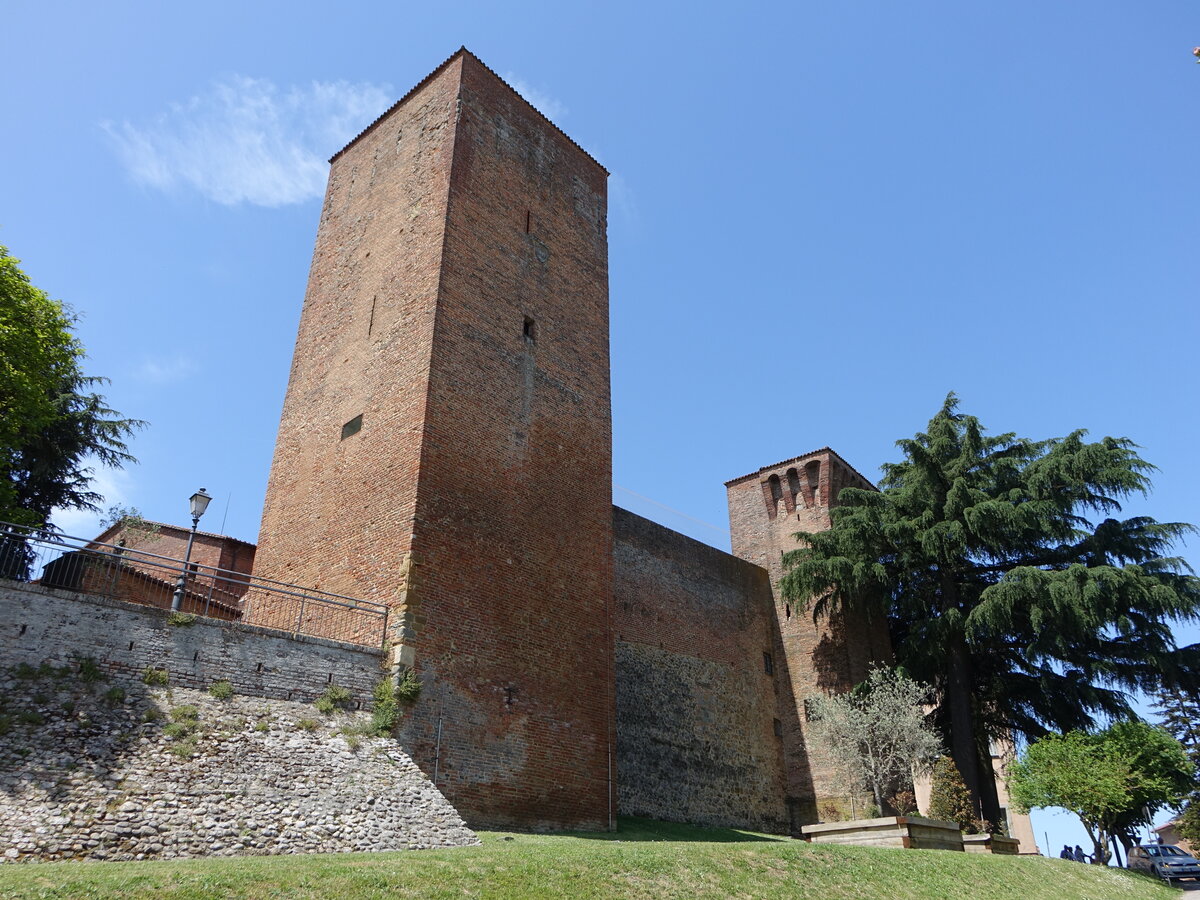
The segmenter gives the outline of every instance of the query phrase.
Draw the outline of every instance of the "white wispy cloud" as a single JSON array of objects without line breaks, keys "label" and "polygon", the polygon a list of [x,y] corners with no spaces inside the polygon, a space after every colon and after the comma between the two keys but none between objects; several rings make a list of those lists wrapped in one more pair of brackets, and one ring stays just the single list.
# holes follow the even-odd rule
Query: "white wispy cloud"
[{"label": "white wispy cloud", "polygon": [[103,499],[98,504],[103,512],[99,513],[75,509],[55,509],[51,516],[52,522],[66,534],[86,538],[94,537],[102,531],[101,520],[105,512],[113,506],[125,507],[130,505],[131,477],[126,471],[104,467],[92,467],[93,476],[90,489],[102,495]]},{"label": "white wispy cloud", "polygon": [[556,122],[567,115],[568,109],[564,104],[543,91],[531,85],[519,76],[510,71],[503,74],[503,79],[531,104],[548,118]]},{"label": "white wispy cloud", "polygon": [[232,75],[186,101],[174,104],[149,123],[102,123],[119,158],[135,181],[166,192],[189,188],[216,202],[227,205],[248,204],[276,207],[323,196],[328,158],[391,104],[391,89],[386,85],[314,82],[306,87],[280,87],[266,80]]},{"label": "white wispy cloud", "polygon": [[146,358],[136,370],[137,377],[155,384],[169,384],[177,381],[193,373],[196,369],[195,363],[191,360],[184,357],[175,357],[171,358]]},{"label": "white wispy cloud", "polygon": [[625,178],[620,174],[615,172],[610,174],[608,182],[608,191],[610,220],[614,212],[623,225],[633,234],[640,234],[641,226],[641,219],[635,193]]}]

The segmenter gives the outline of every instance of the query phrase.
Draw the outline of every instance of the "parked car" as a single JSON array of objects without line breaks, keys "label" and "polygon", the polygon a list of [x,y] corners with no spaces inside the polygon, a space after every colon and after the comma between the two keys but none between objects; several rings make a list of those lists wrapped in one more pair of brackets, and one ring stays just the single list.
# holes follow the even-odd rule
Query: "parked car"
[{"label": "parked car", "polygon": [[1169,884],[1178,879],[1192,878],[1200,881],[1200,861],[1173,845],[1148,844],[1131,848],[1128,855],[1128,868],[1136,870],[1141,870],[1163,879]]}]

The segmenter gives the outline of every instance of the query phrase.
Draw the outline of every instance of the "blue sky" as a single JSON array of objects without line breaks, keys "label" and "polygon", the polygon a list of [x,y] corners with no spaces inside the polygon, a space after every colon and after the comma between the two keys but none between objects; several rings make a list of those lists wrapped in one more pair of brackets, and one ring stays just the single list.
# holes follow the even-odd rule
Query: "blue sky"
[{"label": "blue sky", "polygon": [[[951,389],[990,429],[1043,438],[1076,429],[1134,438],[1158,467],[1153,495],[1126,508],[1165,520],[1200,521],[1194,465],[1196,438],[1197,173],[1200,17],[1194,3],[884,2],[705,5],[638,3],[314,4],[310,3],[98,4],[17,1],[6,6],[0,237],[41,288],[76,307],[91,372],[113,379],[106,393],[115,408],[151,423],[132,444],[141,465],[98,479],[111,502],[137,506],[149,518],[186,523],[186,497],[203,484],[216,498],[202,525],[254,541],[312,247],[328,155],[463,43],[506,77],[610,169],[610,235],[616,503],[727,549],[724,480],[828,444],[870,478],[897,453],[892,442],[921,428]],[[95,520],[63,516],[67,531],[89,533]]]}]

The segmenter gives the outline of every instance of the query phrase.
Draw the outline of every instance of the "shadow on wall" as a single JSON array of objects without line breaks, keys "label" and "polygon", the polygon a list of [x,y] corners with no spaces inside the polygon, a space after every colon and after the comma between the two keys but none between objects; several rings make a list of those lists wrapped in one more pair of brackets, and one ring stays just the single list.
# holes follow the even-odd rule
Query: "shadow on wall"
[{"label": "shadow on wall", "polygon": [[843,617],[837,613],[823,620],[825,628],[817,645],[814,649],[812,655],[813,668],[817,678],[817,688],[826,693],[841,693],[853,687],[855,683],[849,670],[846,629]]},{"label": "shadow on wall", "polygon": [[768,842],[785,841],[789,838],[723,828],[707,828],[679,823],[666,822],[638,817],[622,816],[618,818],[618,826],[616,832],[581,832],[563,835],[566,837],[577,837],[588,840],[642,842],[652,841],[725,843],[744,842]]}]

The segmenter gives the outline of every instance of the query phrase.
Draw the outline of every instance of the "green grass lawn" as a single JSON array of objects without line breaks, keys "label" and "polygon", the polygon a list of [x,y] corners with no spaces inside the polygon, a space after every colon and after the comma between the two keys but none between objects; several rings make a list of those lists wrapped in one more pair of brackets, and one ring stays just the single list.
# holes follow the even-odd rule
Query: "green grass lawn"
[{"label": "green grass lawn", "polygon": [[1167,898],[1181,895],[1144,876],[1053,859],[1000,857],[947,852],[828,847],[732,830],[706,829],[624,818],[617,833],[545,835],[482,833],[483,846],[440,851],[229,858],[127,863],[94,862],[0,865],[0,898],[102,897],[107,898],[373,898],[396,897],[445,898],[782,898],[913,900],[980,898],[984,900],[1107,900],[1111,898]]}]

